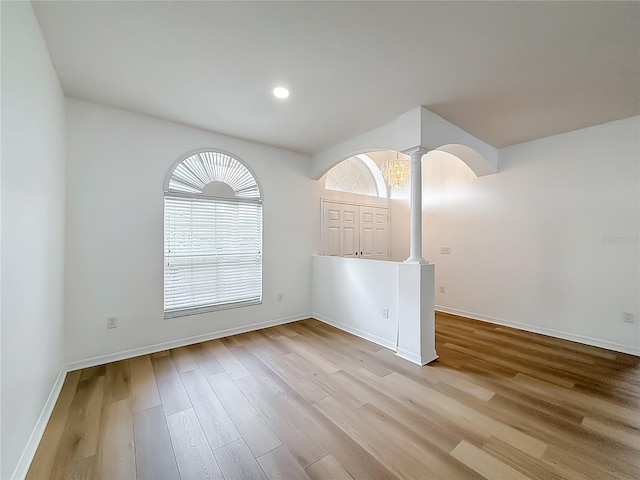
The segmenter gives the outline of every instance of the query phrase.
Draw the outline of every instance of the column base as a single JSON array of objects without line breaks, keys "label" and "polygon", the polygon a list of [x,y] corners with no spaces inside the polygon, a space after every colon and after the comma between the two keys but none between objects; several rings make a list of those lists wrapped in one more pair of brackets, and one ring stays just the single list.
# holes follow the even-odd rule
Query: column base
[{"label": "column base", "polygon": [[421,257],[410,257],[403,261],[405,262],[403,263],[425,264],[429,264],[429,262],[423,258]]},{"label": "column base", "polygon": [[418,365],[423,365],[435,360],[437,356],[435,345],[435,319],[434,296],[435,265],[410,260],[398,265],[398,287],[399,291],[398,304],[398,333],[396,351],[396,355]]}]

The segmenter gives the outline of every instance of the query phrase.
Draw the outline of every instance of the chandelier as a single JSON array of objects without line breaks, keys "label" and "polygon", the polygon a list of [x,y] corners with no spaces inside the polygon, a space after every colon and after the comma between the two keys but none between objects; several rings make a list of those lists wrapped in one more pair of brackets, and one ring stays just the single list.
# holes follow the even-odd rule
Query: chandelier
[{"label": "chandelier", "polygon": [[386,160],[383,164],[381,170],[383,177],[389,186],[394,190],[400,190],[404,188],[408,182],[410,175],[410,163],[408,160],[399,158],[398,153],[396,153],[396,158],[394,159]]}]

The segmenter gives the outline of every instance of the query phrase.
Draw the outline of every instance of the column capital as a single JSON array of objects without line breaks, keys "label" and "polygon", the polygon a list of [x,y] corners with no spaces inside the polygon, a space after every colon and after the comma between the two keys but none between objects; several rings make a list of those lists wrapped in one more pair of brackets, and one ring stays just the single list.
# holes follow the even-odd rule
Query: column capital
[{"label": "column capital", "polygon": [[417,157],[419,160],[425,154],[429,152],[430,151],[426,148],[420,146],[412,148],[403,151],[401,152],[409,156],[413,159]]}]

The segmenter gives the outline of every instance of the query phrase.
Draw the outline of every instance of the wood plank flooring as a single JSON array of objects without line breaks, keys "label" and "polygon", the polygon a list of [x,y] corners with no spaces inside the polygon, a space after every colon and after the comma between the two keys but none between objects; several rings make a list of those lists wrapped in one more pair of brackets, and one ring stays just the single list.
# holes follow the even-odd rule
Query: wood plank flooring
[{"label": "wood plank flooring", "polygon": [[400,359],[388,350],[312,319],[69,373],[30,469],[27,479],[240,479],[495,479],[640,479],[640,358],[633,356],[440,313],[436,319],[438,361],[422,368]]}]

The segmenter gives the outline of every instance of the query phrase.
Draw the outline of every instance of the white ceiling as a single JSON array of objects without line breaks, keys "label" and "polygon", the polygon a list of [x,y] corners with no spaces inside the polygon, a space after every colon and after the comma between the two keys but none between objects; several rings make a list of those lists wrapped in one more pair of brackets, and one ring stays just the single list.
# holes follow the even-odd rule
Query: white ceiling
[{"label": "white ceiling", "polygon": [[[205,2],[46,2],[32,2],[65,92],[71,96],[306,153],[316,153],[350,137],[380,125],[421,104],[488,143],[499,147],[630,116],[640,114],[640,3],[634,2]],[[289,86],[292,96],[285,102],[275,99],[270,91],[279,84]]]}]

